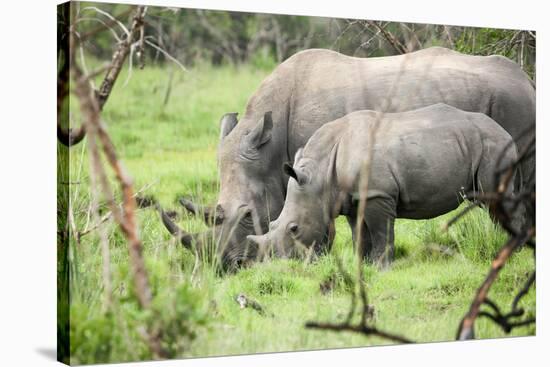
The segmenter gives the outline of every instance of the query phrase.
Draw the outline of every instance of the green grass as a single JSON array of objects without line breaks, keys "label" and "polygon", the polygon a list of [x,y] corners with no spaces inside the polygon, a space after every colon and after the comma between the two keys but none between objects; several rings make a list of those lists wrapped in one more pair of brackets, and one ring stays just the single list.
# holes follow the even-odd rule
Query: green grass
[{"label": "green grass", "polygon": [[[102,259],[98,230],[84,237],[78,246],[72,239],[70,244],[71,294],[71,363],[117,362],[152,358],[138,330],[145,325],[153,325],[163,330],[163,344],[173,357],[205,356],[376,345],[389,343],[379,338],[352,334],[306,330],[303,324],[309,320],[341,322],[347,315],[351,284],[338,271],[337,258],[352,275],[356,271],[350,231],[343,217],[337,220],[337,235],[333,252],[310,264],[297,261],[275,260],[259,264],[231,275],[219,275],[205,262],[196,262],[191,253],[177,245],[164,228],[155,212],[146,209],[137,212],[145,257],[154,295],[153,309],[148,313],[140,311],[134,296],[126,243],[118,228],[109,221],[104,227],[109,240],[114,304],[110,311],[105,311],[102,284]],[[122,86],[126,76],[122,74],[102,115],[124,164],[134,179],[135,188],[158,198],[164,207],[177,208],[176,198],[181,195],[190,195],[205,203],[215,203],[218,186],[216,159],[219,119],[223,113],[234,111],[242,113],[247,100],[269,71],[251,66],[211,68],[206,66],[183,73],[175,70],[169,103],[163,106],[169,75],[168,70],[149,66],[143,71],[136,70],[126,87]],[[491,222],[484,210],[476,209],[444,234],[440,228],[454,213],[428,221],[398,220],[396,224],[396,260],[390,270],[380,271],[365,264],[369,300],[375,310],[374,322],[377,327],[422,342],[452,340],[476,290],[489,268],[490,261],[507,236]],[[77,228],[85,228],[90,198],[86,140],[71,150],[70,168],[71,194]],[[533,264],[532,254],[526,249],[514,255],[501,273],[489,296],[500,304],[509,307],[515,292],[520,288]],[[503,337],[505,333],[485,318],[476,322],[476,336],[482,338]],[[256,300],[267,310],[264,316],[249,308],[241,310],[233,298],[241,292]],[[180,210],[182,227],[191,232],[206,228],[201,222],[186,215]],[[535,292],[531,291],[521,303],[530,315],[535,314]],[[513,330],[512,335],[534,335],[535,326]],[[320,283],[332,282],[332,289],[324,294],[320,290]]]}]

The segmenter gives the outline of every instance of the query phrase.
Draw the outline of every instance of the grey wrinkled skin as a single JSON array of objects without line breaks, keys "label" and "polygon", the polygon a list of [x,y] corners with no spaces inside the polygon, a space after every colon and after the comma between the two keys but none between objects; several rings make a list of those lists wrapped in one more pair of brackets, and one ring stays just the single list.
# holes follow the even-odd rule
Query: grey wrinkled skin
[{"label": "grey wrinkled skin", "polygon": [[358,186],[362,167],[367,158],[369,133],[377,121],[380,125],[374,138],[361,246],[368,259],[385,266],[393,259],[394,243],[393,225],[396,218],[427,219],[441,215],[458,207],[462,200],[461,192],[492,191],[495,187],[494,170],[505,167],[517,159],[517,150],[510,134],[485,114],[465,112],[444,104],[438,104],[409,112],[384,114],[372,111],[357,111],[323,126],[310,139],[303,150],[297,152],[293,166],[285,165],[285,171],[293,178],[289,182],[285,204],[279,217],[271,223],[269,232],[261,236],[247,236],[264,252],[272,252],[277,256],[289,257],[297,253],[296,242],[306,247],[316,244],[326,244],[325,236],[330,224],[339,213],[346,214],[353,231],[357,220]]},{"label": "grey wrinkled skin", "polygon": [[[346,56],[333,51],[316,49],[299,52],[281,64],[263,82],[256,93],[249,100],[243,117],[237,122],[236,114],[228,114],[222,118],[218,155],[220,190],[217,207],[223,214],[223,222],[213,229],[223,263],[239,262],[257,255],[256,245],[246,240],[247,235],[265,233],[268,229],[268,223],[279,215],[284,203],[288,177],[281,172],[281,166],[292,159],[297,150],[302,147],[318,128],[353,111],[366,109],[393,112],[406,111],[443,102],[466,111],[480,112],[489,115],[514,137],[535,122],[535,91],[532,81],[515,63],[501,56],[482,57],[465,55],[443,48],[430,48],[404,55],[375,58],[358,58]],[[529,175],[534,172],[534,159],[526,163],[524,175]]]}]

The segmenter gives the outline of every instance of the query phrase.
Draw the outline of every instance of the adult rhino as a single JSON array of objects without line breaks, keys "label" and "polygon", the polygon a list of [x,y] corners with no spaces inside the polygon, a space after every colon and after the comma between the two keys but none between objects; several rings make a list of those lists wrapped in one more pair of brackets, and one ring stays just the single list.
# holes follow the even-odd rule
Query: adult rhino
[{"label": "adult rhino", "polygon": [[[297,53],[278,66],[264,81],[248,102],[244,116],[237,124],[237,114],[227,114],[222,118],[218,156],[220,191],[216,208],[206,213],[216,224],[208,234],[218,243],[218,253],[224,265],[236,265],[249,258],[246,235],[266,233],[269,221],[277,218],[284,204],[288,179],[280,169],[284,162],[291,161],[298,149],[303,146],[316,130],[326,123],[358,110],[374,110],[392,112],[406,111],[442,102],[465,111],[480,112],[492,117],[514,138],[519,137],[522,132],[535,124],[535,93],[534,84],[518,65],[502,56],[469,56],[444,48],[434,47],[403,55],[373,58],[359,58],[347,56],[330,50],[314,49]],[[196,235],[186,233],[175,225],[168,216],[162,215],[163,221],[171,233],[179,237],[183,245],[202,247]],[[524,177],[534,175],[534,158],[522,165]],[[196,209],[192,203],[186,202],[187,208]],[[518,144],[520,150],[526,140],[522,139]]]},{"label": "adult rhino", "polygon": [[495,172],[512,165],[517,158],[516,147],[510,135],[491,118],[482,113],[466,112],[444,104],[437,104],[428,107],[400,113],[384,113],[367,110],[354,112],[325,125],[315,132],[303,149],[297,151],[293,166],[285,163],[284,170],[291,178],[284,206],[279,217],[271,223],[268,234],[247,236],[257,245],[251,247],[254,256],[270,252],[282,258],[300,255],[300,245],[318,252],[330,245],[327,235],[335,217],[341,213],[346,215],[350,224],[355,225],[357,218],[359,189],[365,163],[371,153],[366,209],[363,218],[363,229],[359,246],[368,259],[385,266],[394,258],[394,222],[396,218],[430,219],[456,209],[462,200],[461,191],[472,192],[496,190]]}]

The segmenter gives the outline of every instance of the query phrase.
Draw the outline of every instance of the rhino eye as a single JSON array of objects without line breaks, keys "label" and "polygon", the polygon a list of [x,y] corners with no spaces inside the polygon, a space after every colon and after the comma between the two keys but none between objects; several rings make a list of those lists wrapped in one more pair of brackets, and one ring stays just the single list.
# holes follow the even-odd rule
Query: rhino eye
[{"label": "rhino eye", "polygon": [[244,215],[241,221],[243,222],[241,223],[248,225],[252,225],[253,223],[252,217],[252,213],[249,209]]},{"label": "rhino eye", "polygon": [[298,234],[299,230],[298,225],[295,223],[290,223],[288,227],[288,233],[289,231],[290,235],[295,236]]}]

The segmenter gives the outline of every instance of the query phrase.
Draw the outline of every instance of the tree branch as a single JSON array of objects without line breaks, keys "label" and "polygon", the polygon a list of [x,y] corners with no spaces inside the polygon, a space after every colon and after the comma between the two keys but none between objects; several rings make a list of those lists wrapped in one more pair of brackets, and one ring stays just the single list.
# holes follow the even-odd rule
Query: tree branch
[{"label": "tree branch", "polygon": [[[69,53],[74,53],[74,48],[78,47],[77,43],[73,34],[76,32],[74,24],[67,28],[68,33],[61,37],[62,42],[58,50],[58,58],[62,59],[62,65],[58,75],[58,90],[57,107],[58,115],[57,132],[58,140],[64,145],[69,147],[77,144],[85,138],[87,132],[84,125],[81,126],[77,129],[66,129],[62,127],[61,120],[63,116],[62,109],[65,100],[69,94],[70,67],[74,66],[74,57],[69,57]],[[101,111],[106,103],[118,76],[129,53],[133,40],[143,27],[143,18],[147,8],[143,6],[138,6],[130,29],[126,38],[120,42],[97,94],[94,96],[98,101],[99,110]],[[121,24],[118,20],[111,16],[110,21]],[[84,39],[79,38],[79,44]],[[69,39],[72,39],[71,44],[69,46]],[[88,77],[85,81],[89,82]]]}]

